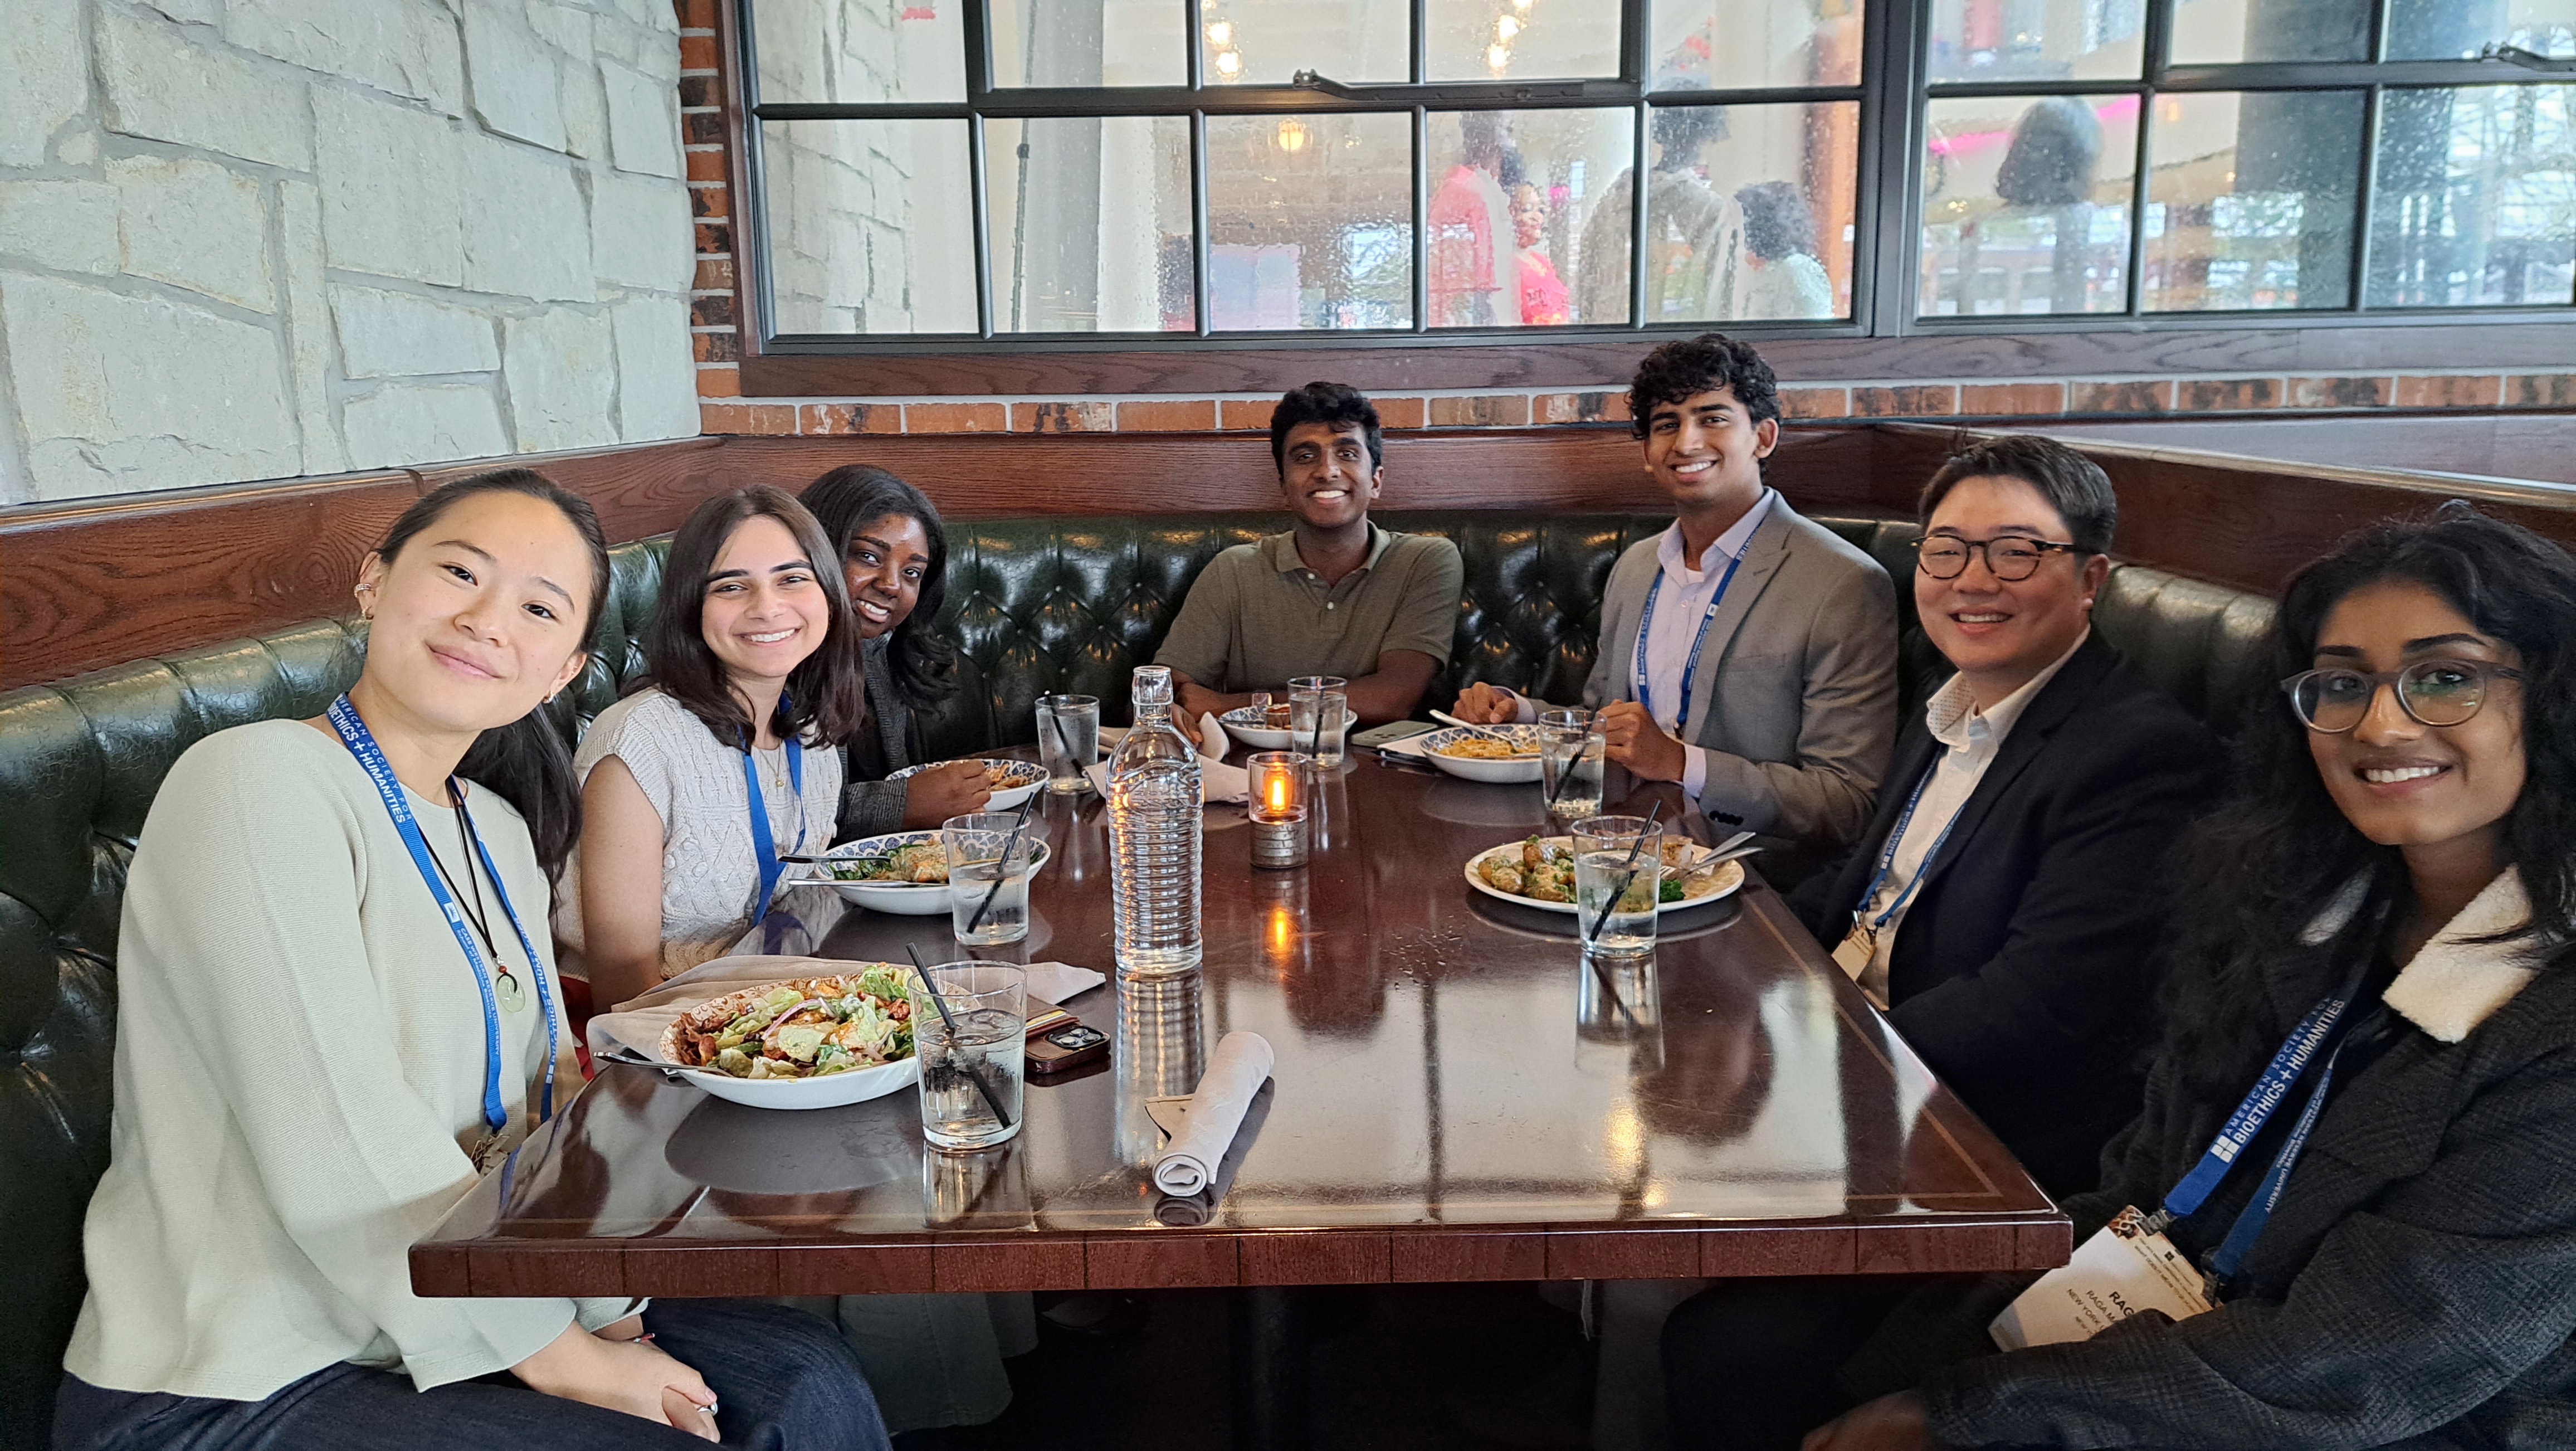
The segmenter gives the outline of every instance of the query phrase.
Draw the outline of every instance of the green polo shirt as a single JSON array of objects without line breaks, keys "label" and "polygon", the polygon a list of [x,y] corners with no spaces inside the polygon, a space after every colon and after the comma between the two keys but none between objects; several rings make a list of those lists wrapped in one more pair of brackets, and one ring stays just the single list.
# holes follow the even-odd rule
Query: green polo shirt
[{"label": "green polo shirt", "polygon": [[1221,693],[1282,688],[1291,677],[1322,674],[1356,678],[1376,673],[1381,655],[1392,650],[1418,651],[1446,664],[1451,652],[1463,586],[1463,562],[1456,544],[1438,535],[1392,533],[1371,524],[1371,548],[1363,565],[1331,587],[1302,563],[1291,531],[1223,550],[1199,575],[1154,659]]}]

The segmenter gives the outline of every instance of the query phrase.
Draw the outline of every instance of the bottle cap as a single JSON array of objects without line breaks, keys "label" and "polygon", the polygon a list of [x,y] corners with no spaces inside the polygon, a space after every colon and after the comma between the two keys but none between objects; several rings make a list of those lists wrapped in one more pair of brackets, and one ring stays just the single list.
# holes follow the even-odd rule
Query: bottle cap
[{"label": "bottle cap", "polygon": [[1171,668],[1157,665],[1138,666],[1134,671],[1131,684],[1133,704],[1144,706],[1156,706],[1169,705],[1172,700]]}]

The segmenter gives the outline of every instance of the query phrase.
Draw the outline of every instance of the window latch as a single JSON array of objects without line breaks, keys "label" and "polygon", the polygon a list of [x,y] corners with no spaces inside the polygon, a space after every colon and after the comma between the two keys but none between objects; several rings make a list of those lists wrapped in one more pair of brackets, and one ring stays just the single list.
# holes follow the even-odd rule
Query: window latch
[{"label": "window latch", "polygon": [[2491,42],[2481,48],[2478,59],[2504,62],[2527,69],[2546,72],[2576,73],[2576,57],[2551,57],[2511,44]]},{"label": "window latch", "polygon": [[1338,81],[1310,69],[1293,72],[1290,84],[1295,89],[1311,91],[1345,100],[1365,100],[1394,93],[1436,104],[1451,101],[1471,101],[1491,105],[1550,99],[1605,97],[1621,89],[1618,83],[1574,81],[1514,84],[1498,98],[1492,85],[1416,86],[1399,84],[1355,85]]}]

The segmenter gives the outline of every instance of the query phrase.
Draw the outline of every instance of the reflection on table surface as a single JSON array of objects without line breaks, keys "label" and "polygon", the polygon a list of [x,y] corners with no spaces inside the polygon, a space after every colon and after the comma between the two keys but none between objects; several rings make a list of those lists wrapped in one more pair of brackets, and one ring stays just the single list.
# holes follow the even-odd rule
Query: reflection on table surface
[{"label": "reflection on table surface", "polygon": [[[1251,870],[1241,807],[1209,807],[1204,857],[1205,969],[1179,982],[1117,984],[1111,958],[1106,812],[1096,796],[1040,797],[1057,855],[1034,885],[1030,941],[974,955],[1017,961],[1060,960],[1112,973],[1112,982],[1065,1005],[1114,1039],[1108,1064],[1028,1085],[1025,1131],[1008,1148],[959,1157],[924,1151],[911,1091],[843,1109],[775,1113],[723,1103],[644,1069],[611,1068],[432,1238],[447,1242],[865,1243],[973,1229],[1076,1233],[1160,1228],[1146,1167],[1162,1143],[1145,1100],[1188,1092],[1221,1034],[1258,1031],[1277,1049],[1276,1092],[1208,1229],[1246,1231],[1495,1225],[1558,1231],[1667,1223],[1972,1221],[2010,1227],[2064,1225],[2026,1176],[1885,1027],[1757,879],[1739,897],[1667,916],[1652,959],[1591,971],[1575,945],[1572,918],[1481,897],[1461,876],[1470,854],[1545,827],[1538,787],[1476,785],[1354,759],[1315,792],[1316,846],[1306,869]],[[908,941],[933,962],[963,957],[943,917],[899,918],[844,905],[828,888],[801,888],[786,903],[766,949],[903,962]]]}]

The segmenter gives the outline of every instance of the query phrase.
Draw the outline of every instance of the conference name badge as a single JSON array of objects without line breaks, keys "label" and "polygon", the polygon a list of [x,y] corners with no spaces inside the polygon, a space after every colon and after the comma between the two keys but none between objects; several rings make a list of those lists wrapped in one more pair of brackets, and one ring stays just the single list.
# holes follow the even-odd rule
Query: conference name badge
[{"label": "conference name badge", "polygon": [[2213,1309],[2201,1275],[2160,1230],[2148,1230],[2144,1214],[2130,1206],[2078,1248],[2068,1265],[2047,1273],[1992,1322],[1989,1335],[2004,1350],[2088,1340],[2114,1324],[2151,1309],[2178,1321]]},{"label": "conference name badge", "polygon": [[1863,928],[1857,925],[1832,950],[1832,959],[1855,983],[1859,982],[1874,956],[1874,946]]}]

